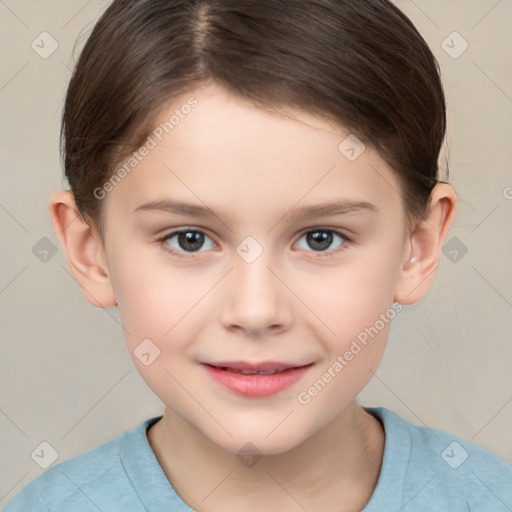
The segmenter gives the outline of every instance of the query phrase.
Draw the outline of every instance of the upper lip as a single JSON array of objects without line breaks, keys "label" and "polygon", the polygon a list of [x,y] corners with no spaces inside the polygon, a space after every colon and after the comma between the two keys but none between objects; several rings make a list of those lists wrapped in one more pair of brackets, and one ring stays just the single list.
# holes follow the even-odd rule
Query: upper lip
[{"label": "upper lip", "polygon": [[229,368],[233,369],[260,372],[283,371],[292,368],[296,368],[306,366],[312,363],[302,364],[289,363],[270,361],[266,361],[254,363],[242,361],[222,361],[218,362],[203,362],[203,364],[216,367]]}]

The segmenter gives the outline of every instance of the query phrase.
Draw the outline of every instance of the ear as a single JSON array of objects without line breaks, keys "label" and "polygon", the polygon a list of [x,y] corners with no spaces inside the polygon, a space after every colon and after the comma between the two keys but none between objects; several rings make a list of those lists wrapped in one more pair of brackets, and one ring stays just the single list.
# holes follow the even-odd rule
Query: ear
[{"label": "ear", "polygon": [[54,230],[66,255],[70,271],[78,283],[85,298],[94,306],[104,308],[115,306],[116,302],[111,284],[103,245],[98,234],[84,221],[77,208],[73,195],[70,191],[62,190],[55,193],[50,200],[49,209]]},{"label": "ear", "polygon": [[452,186],[446,183],[438,183],[432,191],[430,205],[425,215],[421,218],[408,236],[404,257],[397,275],[394,294],[394,301],[405,305],[415,303],[425,296],[436,273],[440,260],[443,243],[455,213],[456,201],[456,195]]}]

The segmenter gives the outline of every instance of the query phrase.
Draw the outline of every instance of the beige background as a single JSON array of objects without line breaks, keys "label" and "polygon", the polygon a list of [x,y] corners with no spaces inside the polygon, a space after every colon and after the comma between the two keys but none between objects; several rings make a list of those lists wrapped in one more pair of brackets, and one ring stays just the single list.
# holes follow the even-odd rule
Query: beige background
[{"label": "beige background", "polygon": [[[61,109],[73,62],[72,51],[78,35],[77,52],[108,1],[25,1],[0,0],[0,83],[1,146],[0,221],[1,228],[0,303],[0,426],[2,449],[0,473],[0,503],[5,504],[20,488],[43,471],[30,455],[45,440],[58,452],[58,462],[117,436],[147,418],[161,413],[162,407],[137,374],[126,350],[116,311],[95,309],[86,302],[69,273],[62,249],[42,263],[31,250],[45,236],[57,246],[46,207],[51,193],[62,187],[58,137]],[[508,0],[455,1],[399,0],[395,3],[408,14],[430,44],[441,65],[449,111],[448,153],[451,172],[450,180],[457,192],[460,204],[447,242],[466,246],[469,252],[454,262],[445,254],[432,287],[423,302],[406,308],[395,318],[390,334],[387,351],[375,377],[361,395],[361,404],[388,406],[413,423],[438,428],[483,445],[512,463],[512,263],[512,182],[511,163],[512,109],[511,36],[512,2]],[[60,47],[45,60],[31,48],[32,41],[43,31],[50,33]],[[456,30],[470,47],[457,59],[445,53],[441,43]],[[459,51],[461,40],[451,38],[447,43]]]}]

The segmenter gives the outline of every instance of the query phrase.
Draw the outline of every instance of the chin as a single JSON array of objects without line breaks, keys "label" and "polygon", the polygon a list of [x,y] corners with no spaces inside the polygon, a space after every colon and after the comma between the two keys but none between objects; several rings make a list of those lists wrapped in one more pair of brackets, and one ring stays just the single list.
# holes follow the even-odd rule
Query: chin
[{"label": "chin", "polygon": [[272,429],[263,429],[250,428],[244,429],[234,430],[240,432],[232,438],[228,435],[220,437],[216,436],[212,437],[208,436],[210,440],[221,448],[236,455],[278,455],[292,450],[303,442],[305,438],[301,438],[296,431],[290,433],[289,429],[283,429],[278,435],[277,430],[269,435]]}]

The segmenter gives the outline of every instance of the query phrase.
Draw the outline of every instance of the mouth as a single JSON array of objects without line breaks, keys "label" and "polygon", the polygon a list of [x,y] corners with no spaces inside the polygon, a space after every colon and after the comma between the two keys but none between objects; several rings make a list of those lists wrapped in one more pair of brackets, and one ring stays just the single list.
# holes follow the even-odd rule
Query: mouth
[{"label": "mouth", "polygon": [[257,374],[266,375],[283,372],[292,369],[299,368],[313,364],[314,363],[304,364],[299,364],[269,361],[254,363],[239,361],[231,361],[229,362],[218,362],[202,363],[209,366],[220,369],[248,375],[253,374]]},{"label": "mouth", "polygon": [[240,373],[246,375],[272,375],[276,373],[283,373],[281,372],[286,371],[289,369],[293,369],[293,366],[292,368],[288,368],[285,370],[275,370],[277,369],[266,371],[258,371],[238,369],[229,367],[222,367],[212,366],[212,367],[227,371],[229,371],[235,373]]},{"label": "mouth", "polygon": [[201,364],[213,379],[235,393],[252,397],[261,397],[276,394],[291,386],[301,379],[314,363],[302,364],[275,362],[271,361],[256,363],[237,361],[235,362],[205,362]]}]

